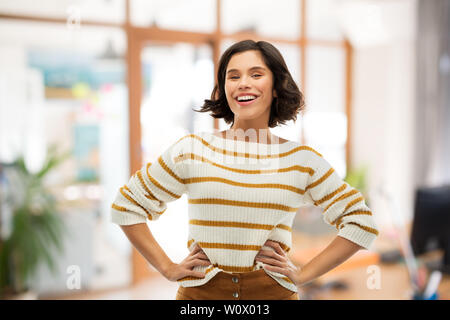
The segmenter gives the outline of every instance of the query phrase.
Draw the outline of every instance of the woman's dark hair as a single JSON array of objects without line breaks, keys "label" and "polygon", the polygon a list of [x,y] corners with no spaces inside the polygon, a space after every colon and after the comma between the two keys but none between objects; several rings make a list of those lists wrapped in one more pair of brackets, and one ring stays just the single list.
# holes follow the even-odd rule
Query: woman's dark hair
[{"label": "woman's dark hair", "polygon": [[217,76],[217,82],[212,92],[210,100],[206,99],[200,110],[193,110],[197,112],[211,112],[211,116],[215,118],[223,118],[226,123],[233,125],[234,121],[234,114],[230,108],[227,101],[224,87],[225,85],[226,71],[229,61],[234,54],[251,50],[255,50],[260,52],[265,63],[273,74],[273,88],[277,93],[272,102],[268,126],[273,128],[290,120],[296,121],[297,115],[304,107],[304,97],[293,79],[281,54],[278,49],[268,42],[262,41],[244,40],[234,44],[225,51],[220,58]]}]

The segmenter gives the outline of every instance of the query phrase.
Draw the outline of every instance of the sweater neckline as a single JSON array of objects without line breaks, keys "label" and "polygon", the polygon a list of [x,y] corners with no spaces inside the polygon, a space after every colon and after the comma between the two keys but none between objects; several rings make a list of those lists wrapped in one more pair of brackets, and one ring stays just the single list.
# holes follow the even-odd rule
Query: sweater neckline
[{"label": "sweater neckline", "polygon": [[269,144],[258,142],[239,140],[234,140],[221,137],[213,133],[204,131],[206,132],[202,132],[202,136],[207,136],[209,141],[215,141],[222,144],[244,146],[256,146],[264,148],[282,148],[290,146],[291,146],[296,143],[293,141],[288,140],[282,143],[277,143]]}]

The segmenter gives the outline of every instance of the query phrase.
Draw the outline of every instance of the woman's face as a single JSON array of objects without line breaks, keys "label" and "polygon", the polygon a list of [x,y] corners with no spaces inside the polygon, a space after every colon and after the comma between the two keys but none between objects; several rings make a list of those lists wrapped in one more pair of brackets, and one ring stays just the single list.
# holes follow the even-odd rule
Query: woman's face
[{"label": "woman's face", "polygon": [[273,89],[273,75],[271,71],[264,62],[260,52],[255,50],[243,51],[232,56],[227,66],[225,80],[225,92],[228,104],[235,116],[235,123],[238,122],[252,120],[252,122],[257,121],[258,124],[267,124],[270,116],[270,109],[275,92]]}]

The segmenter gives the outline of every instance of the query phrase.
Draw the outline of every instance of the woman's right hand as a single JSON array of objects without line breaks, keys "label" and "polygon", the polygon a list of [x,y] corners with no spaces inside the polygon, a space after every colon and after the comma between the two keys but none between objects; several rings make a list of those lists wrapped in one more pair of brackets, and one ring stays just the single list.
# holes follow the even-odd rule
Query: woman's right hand
[{"label": "woman's right hand", "polygon": [[205,272],[192,271],[195,266],[207,266],[212,265],[210,261],[198,244],[196,244],[193,250],[189,254],[182,262],[178,264],[174,263],[170,265],[164,275],[169,281],[176,281],[185,277],[205,278]]}]

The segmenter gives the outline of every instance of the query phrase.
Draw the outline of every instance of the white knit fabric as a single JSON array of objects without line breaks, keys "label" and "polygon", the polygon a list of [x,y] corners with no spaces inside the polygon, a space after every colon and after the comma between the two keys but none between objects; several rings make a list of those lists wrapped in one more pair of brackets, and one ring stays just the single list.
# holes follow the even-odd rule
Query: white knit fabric
[{"label": "white knit fabric", "polygon": [[[189,233],[188,247],[191,251],[195,243],[199,244],[211,262],[211,266],[194,268],[207,273],[204,279],[190,277],[178,280],[181,286],[187,287],[205,284],[219,272],[246,272],[260,269],[263,265],[254,261],[256,255],[267,240],[277,241],[286,252],[292,247],[292,224],[298,208],[311,204],[322,207],[324,222],[337,227],[337,234],[368,249],[378,234],[376,225],[361,193],[342,180],[325,159],[316,150],[292,141],[273,145],[222,138],[207,132],[185,135],[163,152],[156,162],[145,165],[133,175],[128,183],[120,189],[112,206],[112,222],[122,225],[129,225],[158,219],[166,209],[166,204],[179,198],[186,192],[188,196]],[[286,276],[266,270],[269,275],[285,288],[297,292],[296,287]]]}]

